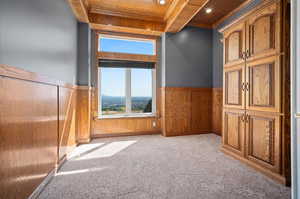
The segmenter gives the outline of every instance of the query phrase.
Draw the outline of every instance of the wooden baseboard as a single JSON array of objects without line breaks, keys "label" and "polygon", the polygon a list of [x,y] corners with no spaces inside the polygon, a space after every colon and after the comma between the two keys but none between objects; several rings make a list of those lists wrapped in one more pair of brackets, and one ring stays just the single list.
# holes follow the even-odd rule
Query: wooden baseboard
[{"label": "wooden baseboard", "polygon": [[29,197],[28,199],[37,199],[38,197],[55,176],[58,171],[60,170],[63,165],[67,160],[67,155],[64,156],[64,157],[59,160],[57,165],[55,167],[45,178],[42,182],[34,191]]},{"label": "wooden baseboard", "polygon": [[39,195],[40,195],[47,185],[48,185],[55,175],[56,171],[56,168],[52,170],[45,178],[42,182],[34,191],[28,198],[29,199],[37,199]]},{"label": "wooden baseboard", "polygon": [[184,133],[172,134],[163,135],[163,136],[168,137],[172,137],[183,136],[196,135],[211,134],[212,134],[212,132],[206,131],[204,132],[188,132]]},{"label": "wooden baseboard", "polygon": [[212,133],[221,137],[222,137],[222,136],[221,132],[215,132],[213,131]]},{"label": "wooden baseboard", "polygon": [[278,182],[287,186],[288,186],[287,181],[285,177],[275,173],[271,172],[271,171],[264,168],[248,160],[243,157],[241,157],[238,155],[222,147],[220,150],[224,153],[240,161],[253,168],[257,171],[265,175]]},{"label": "wooden baseboard", "polygon": [[92,138],[87,138],[85,139],[78,139],[77,142],[78,145],[82,144],[86,144],[90,143],[91,139]]},{"label": "wooden baseboard", "polygon": [[118,137],[132,136],[147,135],[160,135],[161,133],[160,131],[154,132],[150,131],[152,132],[135,132],[121,133],[105,134],[95,134],[91,136],[93,140],[94,139],[101,138]]}]

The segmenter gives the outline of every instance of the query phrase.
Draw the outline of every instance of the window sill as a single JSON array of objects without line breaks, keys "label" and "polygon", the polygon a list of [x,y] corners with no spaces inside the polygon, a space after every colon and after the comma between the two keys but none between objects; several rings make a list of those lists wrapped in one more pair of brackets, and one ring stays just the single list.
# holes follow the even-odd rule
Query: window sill
[{"label": "window sill", "polygon": [[115,115],[103,116],[99,116],[98,118],[99,120],[108,119],[119,119],[134,118],[155,118],[156,116],[157,115],[152,113],[150,114],[142,114],[126,115]]}]

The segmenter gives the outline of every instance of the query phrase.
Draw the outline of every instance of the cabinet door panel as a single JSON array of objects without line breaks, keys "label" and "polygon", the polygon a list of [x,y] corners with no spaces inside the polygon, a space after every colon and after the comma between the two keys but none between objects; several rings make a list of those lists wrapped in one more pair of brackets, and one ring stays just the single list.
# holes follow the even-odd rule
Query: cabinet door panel
[{"label": "cabinet door panel", "polygon": [[246,150],[247,158],[251,161],[271,170],[278,173],[280,172],[280,116],[272,115],[272,113],[251,112],[247,112],[248,116],[248,119],[246,123],[246,146]]},{"label": "cabinet door panel", "polygon": [[244,74],[244,67],[245,66],[241,65],[229,69],[225,69],[224,72],[224,89],[225,93],[224,102],[224,107],[231,108],[236,108],[243,109],[244,107],[244,99],[243,82],[245,81]]},{"label": "cabinet door panel", "polygon": [[245,124],[242,119],[244,115],[244,110],[224,109],[223,116],[223,147],[242,156],[244,156],[244,134],[245,128],[244,126]]},{"label": "cabinet door panel", "polygon": [[247,84],[246,89],[247,93],[246,98],[246,108],[250,110],[268,111],[275,112],[280,112],[280,93],[281,89],[280,84],[280,72],[279,68],[280,61],[280,57],[271,57],[259,60],[251,63],[247,63],[246,70],[246,74]]},{"label": "cabinet door panel", "polygon": [[224,53],[225,58],[224,62],[224,66],[226,67],[238,64],[240,64],[244,61],[243,57],[243,53],[245,50],[245,25],[246,24],[242,23],[229,30],[224,33],[224,46],[225,44]]},{"label": "cabinet door panel", "polygon": [[280,20],[278,12],[278,5],[275,3],[271,4],[271,5],[255,14],[249,18],[248,23],[247,30],[248,34],[247,50],[248,48],[250,57],[247,59],[251,60],[263,57],[273,55],[280,52],[280,38],[279,34],[280,26]]}]

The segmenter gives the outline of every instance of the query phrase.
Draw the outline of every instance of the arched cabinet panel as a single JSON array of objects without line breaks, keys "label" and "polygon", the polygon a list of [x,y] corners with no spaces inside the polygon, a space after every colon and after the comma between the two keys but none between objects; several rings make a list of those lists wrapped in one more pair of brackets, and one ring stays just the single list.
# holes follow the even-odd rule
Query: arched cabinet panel
[{"label": "arched cabinet panel", "polygon": [[228,30],[224,35],[224,45],[225,49],[224,52],[225,59],[224,61],[225,67],[239,64],[243,62],[244,62],[245,42],[245,25],[246,24],[242,23],[240,25],[236,26],[232,29]]},{"label": "arched cabinet panel", "polygon": [[248,60],[260,58],[267,56],[274,55],[280,53],[280,17],[279,19],[277,4],[273,4],[272,6],[266,8],[259,13],[254,15],[250,17],[247,23],[248,40],[247,45],[246,55]]}]

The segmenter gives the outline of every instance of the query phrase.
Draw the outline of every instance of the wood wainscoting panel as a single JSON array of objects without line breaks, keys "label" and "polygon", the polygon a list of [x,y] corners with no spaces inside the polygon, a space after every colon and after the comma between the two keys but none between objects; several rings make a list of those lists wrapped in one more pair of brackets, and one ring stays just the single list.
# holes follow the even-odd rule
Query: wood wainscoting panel
[{"label": "wood wainscoting panel", "polygon": [[57,123],[58,111],[57,86],[39,83],[0,76],[0,97],[1,101],[0,106],[0,174],[0,198],[10,199],[17,198],[28,198],[33,191],[42,181],[50,171],[54,169],[57,161],[58,121]]},{"label": "wood wainscoting panel", "polygon": [[[138,118],[126,118],[98,119],[94,121],[93,128],[93,132],[92,137],[103,137],[111,135],[111,136],[116,135],[131,135],[150,134],[159,133],[160,131],[156,117],[142,117]],[[155,126],[152,124],[156,124]]]},{"label": "wood wainscoting panel", "polygon": [[185,133],[189,132],[191,119],[191,94],[189,88],[172,88],[168,87],[166,88],[165,89],[165,102],[164,113],[165,113],[164,117],[165,117],[164,121],[165,123],[163,133],[166,136],[173,136],[182,135]]},{"label": "wood wainscoting panel", "polygon": [[76,91],[77,90],[63,87],[58,87],[59,89],[58,93],[59,93],[59,126],[59,160],[60,160],[76,146]]},{"label": "wood wainscoting panel", "polygon": [[221,88],[213,88],[212,91],[212,132],[218,135],[222,135],[222,121],[223,103],[223,89]]},{"label": "wood wainscoting panel", "polygon": [[87,86],[78,86],[77,89],[77,106],[76,113],[77,121],[76,126],[77,132],[76,139],[78,143],[88,143],[90,142],[91,122],[92,117],[91,110],[91,100],[92,88]]},{"label": "wood wainscoting panel", "polygon": [[191,89],[191,127],[190,131],[195,133],[200,132],[211,132],[212,128],[211,116],[212,114],[212,89],[210,88],[204,89],[206,88],[198,88],[194,89]]},{"label": "wood wainscoting panel", "polygon": [[162,131],[164,136],[176,136],[211,132],[211,99],[212,97],[211,88],[202,88],[170,87],[165,87],[161,89],[162,91]]}]

